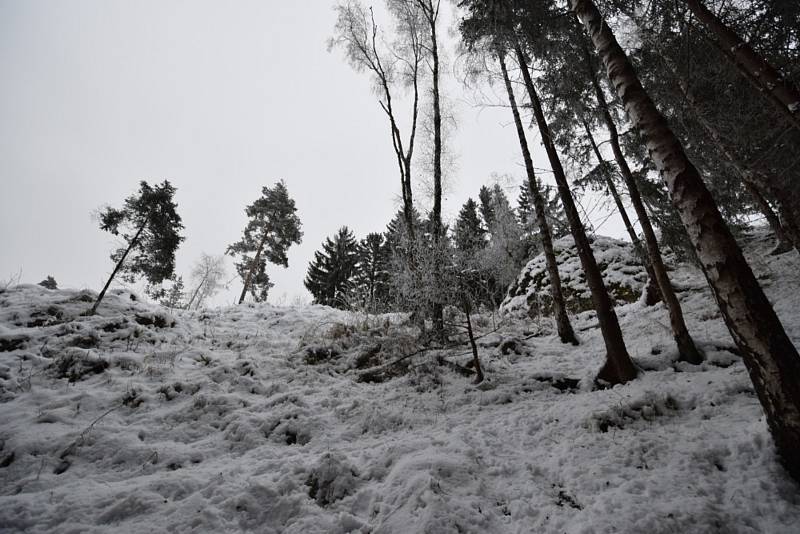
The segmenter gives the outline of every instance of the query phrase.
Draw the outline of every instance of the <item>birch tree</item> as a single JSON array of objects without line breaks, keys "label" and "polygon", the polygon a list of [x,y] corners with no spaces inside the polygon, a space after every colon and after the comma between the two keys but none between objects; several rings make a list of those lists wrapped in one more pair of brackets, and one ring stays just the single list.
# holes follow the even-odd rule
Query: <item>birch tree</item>
[{"label": "birch tree", "polygon": [[193,308],[198,309],[204,304],[206,300],[214,295],[224,286],[223,281],[226,276],[226,271],[223,256],[214,256],[202,253],[200,257],[195,263],[191,272],[191,278],[193,285],[190,295],[191,295],[185,307],[187,310]]},{"label": "birch tree", "polygon": [[[388,0],[387,6],[394,20],[394,34],[391,39],[383,33],[376,22],[373,10],[354,0],[349,0],[336,6],[337,21],[334,31],[334,36],[329,42],[329,48],[341,48],[350,64],[356,71],[368,73],[378,98],[378,102],[388,121],[390,135],[399,171],[404,218],[408,235],[414,238],[412,172],[417,132],[423,63],[427,56],[427,48],[423,45],[422,24],[422,14],[415,0]],[[411,93],[411,103],[408,112],[409,120],[407,136],[402,135],[401,114],[397,107],[398,96],[408,89]]]}]

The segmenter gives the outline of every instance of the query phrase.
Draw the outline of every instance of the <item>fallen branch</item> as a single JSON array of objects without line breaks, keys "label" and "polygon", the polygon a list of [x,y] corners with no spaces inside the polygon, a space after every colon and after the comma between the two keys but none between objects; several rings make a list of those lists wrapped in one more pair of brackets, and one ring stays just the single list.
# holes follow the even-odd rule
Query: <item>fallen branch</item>
[{"label": "fallen branch", "polygon": [[[460,343],[456,343],[445,346],[441,346],[423,347],[415,351],[400,357],[390,362],[367,369],[358,374],[358,378],[359,380],[367,376],[370,376],[382,370],[398,364],[412,357],[429,351],[438,350],[444,351],[458,348],[469,343],[469,339]],[[497,332],[500,328],[496,328],[473,339],[477,340]],[[466,354],[472,354],[471,351]]]}]

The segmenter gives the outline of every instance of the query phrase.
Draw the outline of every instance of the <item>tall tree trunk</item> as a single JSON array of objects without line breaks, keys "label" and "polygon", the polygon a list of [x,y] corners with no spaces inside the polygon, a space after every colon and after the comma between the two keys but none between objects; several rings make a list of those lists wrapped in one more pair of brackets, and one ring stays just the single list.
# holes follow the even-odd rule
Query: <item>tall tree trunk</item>
[{"label": "tall tree trunk", "polygon": [[401,177],[403,192],[403,211],[406,228],[409,239],[412,243],[414,241],[415,235],[413,211],[413,199],[411,185],[411,158],[408,158],[404,164],[406,170],[404,177]]},{"label": "tall tree trunk", "polygon": [[416,131],[418,116],[419,99],[418,76],[418,66],[415,64],[413,71],[413,101],[412,122],[407,151],[403,157],[403,161],[404,173],[401,173],[401,185],[403,193],[403,207],[407,230],[410,241],[413,242],[415,237],[413,210],[412,175],[412,161],[415,144]]},{"label": "tall tree trunk", "polygon": [[[621,198],[612,178],[607,175],[605,177],[607,186],[625,226],[634,249],[636,253],[639,257],[648,275],[647,283],[644,291],[645,303],[648,307],[654,305],[661,300],[661,296],[655,272],[648,255],[645,251],[628,215]],[[596,143],[590,127],[584,119],[583,124],[595,156],[600,165],[604,165],[605,161]]]},{"label": "tall tree trunk", "polygon": [[[442,218],[442,123],[439,80],[440,72],[440,65],[438,49],[437,29],[439,4],[439,0],[418,0],[421,4],[429,25],[431,43],[430,44],[432,84],[434,138],[433,143],[433,169],[434,195],[432,212],[433,236],[435,260],[434,265],[435,272],[434,274],[437,281],[442,279],[442,264],[439,246],[443,231]],[[440,340],[444,340],[444,334],[443,303],[437,301],[433,303],[432,311],[434,331]]]},{"label": "tall tree trunk", "polygon": [[465,298],[464,305],[464,309],[466,317],[468,335],[473,357],[473,363],[476,373],[476,377],[474,381],[475,384],[479,384],[484,380],[484,376],[481,365],[470,317],[471,309],[469,302]]},{"label": "tall tree trunk", "polygon": [[[785,203],[785,196],[775,189],[774,182],[760,173],[755,172],[734,155],[715,126],[705,118],[694,97],[687,87],[687,81],[680,77],[673,66],[664,58],[665,65],[676,81],[678,87],[694,117],[717,149],[741,178],[744,188],[751,194],[760,210],[764,214],[778,241],[774,253],[785,253],[793,247],[800,252],[800,232],[797,228],[799,213],[793,213]],[[764,197],[762,191],[766,191],[776,200],[781,216],[776,215]]]},{"label": "tall tree trunk", "polygon": [[93,315],[95,314],[109,287],[112,281],[122,266],[129,253],[138,243],[140,237],[147,224],[147,219],[139,228],[120,259],[117,263],[115,267],[92,307],[88,312],[88,315]]},{"label": "tall tree trunk", "polygon": [[783,109],[787,116],[795,122],[800,115],[800,91],[787,80],[783,76],[778,70],[771,65],[746,42],[729,27],[725,24],[699,0],[683,0],[694,16],[704,24],[718,39],[723,49],[730,51],[737,64],[758,82],[763,92],[774,97],[783,105]]},{"label": "tall tree trunk", "polygon": [[600,269],[597,264],[578,211],[575,205],[567,179],[554,145],[548,124],[544,116],[542,106],[529,72],[528,66],[520,46],[516,43],[515,50],[537,123],[554,175],[559,193],[588,285],[590,289],[599,324],[607,351],[605,363],[598,375],[597,379],[613,384],[624,383],[636,377],[637,371],[627,351],[612,301],[605,286]]},{"label": "tall tree trunk", "polygon": [[[776,204],[781,225],[789,239],[794,245],[796,249],[800,252],[800,224],[797,219],[800,218],[800,212],[792,212],[787,205],[778,198]],[[760,179],[756,184],[760,189],[763,188],[763,183]],[[770,195],[775,198],[774,194]],[[769,192],[771,190],[765,189]]]},{"label": "tall tree trunk", "polygon": [[537,180],[522,121],[519,112],[507,69],[503,52],[498,50],[497,54],[500,64],[519,140],[528,179],[528,185],[537,220],[550,283],[553,311],[558,334],[562,342],[577,345],[578,342],[568,316],[564,299],[558,267],[552,241],[552,236],[546,216],[545,206]]},{"label": "tall tree trunk", "polygon": [[438,45],[436,35],[436,19],[432,19],[431,26],[432,50],[431,48],[432,62],[433,120],[434,132],[433,170],[434,188],[433,218],[434,230],[434,239],[437,244],[442,232],[442,219],[441,215],[442,199],[442,124],[439,79],[439,64]]},{"label": "tall tree trunk", "polygon": [[[738,67],[757,84],[763,94],[779,103],[779,109],[796,128],[800,129],[800,91],[775,68],[729,27],[725,24],[699,0],[683,0],[694,16],[710,30],[717,38],[723,51],[730,54]],[[800,213],[800,189],[796,184],[793,176],[788,173],[773,176],[776,180],[772,186],[781,191],[781,202],[786,205],[789,212],[795,214]]]},{"label": "tall tree trunk", "polygon": [[744,187],[755,201],[756,205],[766,219],[776,238],[776,245],[771,254],[774,255],[782,254],[791,250],[794,248],[792,243],[787,237],[781,224],[778,216],[773,210],[769,203],[756,186],[751,181],[743,181]]},{"label": "tall tree trunk", "polygon": [[781,221],[771,208],[761,192],[761,188],[769,188],[774,181],[755,173],[739,160],[730,150],[715,127],[705,118],[697,106],[694,97],[688,90],[685,83],[680,81],[679,86],[688,104],[694,113],[695,117],[717,148],[739,175],[746,190],[751,194],[773,230],[777,240],[776,253],[786,252],[794,246],[800,252],[800,232],[795,230],[800,213],[791,213],[780,194],[773,191],[780,209],[782,209],[784,214],[785,231]]},{"label": "tall tree trunk", "polygon": [[411,127],[408,147],[404,151],[402,138],[393,107],[393,101],[389,83],[389,78],[378,53],[377,43],[378,35],[377,28],[373,17],[372,24],[371,48],[374,55],[374,63],[371,63],[370,68],[378,78],[385,100],[379,102],[381,107],[388,117],[393,146],[399,167],[404,218],[409,238],[413,241],[415,230],[413,226],[413,200],[411,182],[411,169],[418,115],[419,93],[418,77],[420,57],[418,48],[414,45],[414,64],[412,70],[413,102]]},{"label": "tall tree trunk", "polygon": [[668,188],[673,202],[687,230],[725,321],[739,349],[765,413],[767,421],[783,463],[794,478],[800,481],[800,358],[716,206],[698,171],[688,159],[682,146],[642,86],[627,56],[591,0],[570,0],[572,9],[585,27],[606,67],[608,75],[620,98],[633,125],[642,130],[651,156]]},{"label": "tall tree trunk", "polygon": [[238,304],[242,304],[245,298],[251,282],[253,274],[259,263],[259,262],[267,236],[266,230],[260,242],[254,258],[249,269],[246,277],[244,282],[243,289],[239,298]]},{"label": "tall tree trunk", "polygon": [[656,276],[661,294],[669,314],[672,332],[679,351],[679,360],[695,364],[701,363],[703,358],[690,335],[684,319],[681,307],[668,276],[658,244],[657,238],[642,200],[637,183],[621,149],[618,132],[610,111],[603,91],[592,65],[591,56],[588,49],[584,48],[586,59],[590,69],[590,77],[601,112],[610,135],[612,150],[628,190],[630,199],[639,219],[653,270]]}]

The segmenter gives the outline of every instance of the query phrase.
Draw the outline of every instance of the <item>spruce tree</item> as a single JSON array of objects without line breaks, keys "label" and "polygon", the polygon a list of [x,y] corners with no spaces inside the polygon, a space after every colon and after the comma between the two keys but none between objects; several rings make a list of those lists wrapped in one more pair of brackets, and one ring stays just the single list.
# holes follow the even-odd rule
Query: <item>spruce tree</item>
[{"label": "spruce tree", "polygon": [[527,244],[523,236],[523,230],[518,221],[517,215],[512,208],[504,191],[499,185],[495,184],[490,190],[490,194],[487,200],[487,211],[490,215],[490,219],[485,221],[489,236],[488,242],[481,253],[483,266],[492,281],[493,289],[492,300],[497,303],[501,300],[509,284],[514,281],[525,262],[527,254]]},{"label": "spruce tree", "polygon": [[112,253],[111,258],[116,264],[114,269],[91,309],[87,313],[94,314],[104,297],[113,279],[118,275],[131,284],[143,276],[151,288],[174,276],[175,262],[175,253],[180,243],[185,238],[178,233],[183,227],[180,216],[176,212],[177,205],[172,201],[176,190],[167,180],[155,186],[151,186],[145,181],[141,181],[139,191],[126,199],[121,209],[107,207],[99,213],[100,228],[124,239],[125,245]]},{"label": "spruce tree", "polygon": [[272,187],[262,187],[262,196],[246,208],[246,213],[249,219],[241,240],[232,244],[227,249],[225,253],[239,259],[235,264],[237,271],[244,283],[238,304],[243,302],[248,290],[256,302],[266,301],[269,289],[273,286],[266,271],[266,262],[288,267],[287,252],[291,245],[301,243],[302,238],[301,223],[296,211],[295,202],[290,198],[284,182],[280,181]]},{"label": "spruce tree", "polygon": [[332,238],[327,238],[322,245],[322,250],[315,252],[314,260],[310,263],[304,284],[314,298],[315,303],[348,310],[353,304],[355,283],[355,276],[360,254],[359,246],[354,234],[344,225]]},{"label": "spruce tree", "polygon": [[[551,188],[540,184],[541,193],[547,221],[552,239],[558,239],[570,234],[569,225],[559,199]],[[520,224],[525,234],[536,236],[539,232],[532,198],[530,192],[529,181],[525,181],[519,186],[520,192],[517,198],[517,213]]]},{"label": "spruce tree", "polygon": [[411,226],[414,230],[413,235],[409,235],[408,228],[405,216],[405,211],[401,209],[388,224],[384,233],[387,246],[393,256],[407,254],[409,250],[409,244],[415,237],[418,233],[422,233],[422,228],[423,224],[419,214],[416,209],[412,209],[411,214]]},{"label": "spruce tree", "polygon": [[379,233],[369,233],[359,244],[359,254],[357,268],[355,274],[355,283],[360,302],[367,311],[376,312],[384,308],[387,302],[390,252],[383,234]]},{"label": "spruce tree", "polygon": [[493,198],[492,191],[485,185],[481,187],[479,192],[480,212],[482,218],[487,227],[491,225],[494,221]]},{"label": "spruce tree", "polygon": [[462,252],[469,253],[484,248],[486,241],[485,237],[486,233],[486,229],[482,226],[481,221],[478,215],[478,206],[472,198],[468,198],[462,207],[455,225],[454,232],[454,241],[456,249]]}]

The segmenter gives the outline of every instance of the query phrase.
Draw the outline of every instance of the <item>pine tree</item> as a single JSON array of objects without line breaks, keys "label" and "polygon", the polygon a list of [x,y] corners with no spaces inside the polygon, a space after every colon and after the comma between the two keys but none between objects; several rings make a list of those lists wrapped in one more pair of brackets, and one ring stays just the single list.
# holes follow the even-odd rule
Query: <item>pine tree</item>
[{"label": "pine tree", "polygon": [[177,205],[172,201],[176,190],[167,180],[153,187],[145,181],[141,181],[139,191],[125,200],[124,206],[120,209],[108,207],[99,213],[100,228],[124,239],[126,245],[113,252],[110,257],[116,264],[109,278],[91,309],[87,313],[94,314],[104,297],[113,279],[118,275],[132,284],[138,277],[144,277],[151,288],[174,276],[175,262],[175,253],[179,245],[185,238],[178,233],[183,227],[180,216],[176,212]]},{"label": "pine tree", "polygon": [[331,238],[327,238],[322,245],[322,251],[315,251],[314,260],[310,263],[304,284],[314,298],[315,303],[343,309],[348,309],[352,306],[354,298],[355,276],[359,260],[359,246],[354,234],[345,225]]},{"label": "pine tree", "polygon": [[301,243],[302,238],[301,223],[296,213],[295,201],[290,198],[284,182],[280,181],[271,188],[266,186],[262,188],[262,196],[246,208],[246,213],[249,219],[241,240],[230,245],[226,250],[226,254],[240,259],[235,264],[238,273],[244,283],[238,304],[243,302],[248,290],[257,302],[266,300],[269,289],[273,286],[266,271],[266,262],[288,267],[287,252],[291,245]]}]

